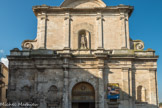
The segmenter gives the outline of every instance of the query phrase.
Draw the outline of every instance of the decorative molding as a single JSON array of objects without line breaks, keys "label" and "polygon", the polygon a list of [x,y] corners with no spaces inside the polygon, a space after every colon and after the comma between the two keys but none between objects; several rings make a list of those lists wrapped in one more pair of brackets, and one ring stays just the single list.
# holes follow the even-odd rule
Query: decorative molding
[{"label": "decorative molding", "polygon": [[65,15],[64,20],[69,20],[67,19],[71,20],[71,16],[66,16]]},{"label": "decorative molding", "polygon": [[144,48],[144,42],[140,40],[133,40],[133,44],[134,48],[132,49],[137,50],[143,50]]},{"label": "decorative molding", "polygon": [[25,40],[21,43],[23,44],[21,45],[23,49],[25,49],[32,50],[34,47],[33,43],[38,41],[36,40]]},{"label": "decorative molding", "polygon": [[122,67],[122,71],[124,72],[128,72],[130,69],[130,67]]},{"label": "decorative molding", "polygon": [[97,15],[96,20],[100,20],[104,21],[104,19],[102,15],[100,16],[98,16]]},{"label": "decorative molding", "polygon": [[121,16],[120,19],[121,20],[125,19],[123,20],[128,21],[128,17],[124,16]]},{"label": "decorative molding", "polygon": [[77,8],[89,8],[100,7],[104,8],[102,7],[106,7],[106,4],[101,0],[89,0],[91,1],[87,0],[80,0],[82,1],[74,0],[65,0],[61,5],[60,7]]},{"label": "decorative molding", "polygon": [[149,70],[150,72],[154,72],[157,71],[157,68],[150,68]]}]

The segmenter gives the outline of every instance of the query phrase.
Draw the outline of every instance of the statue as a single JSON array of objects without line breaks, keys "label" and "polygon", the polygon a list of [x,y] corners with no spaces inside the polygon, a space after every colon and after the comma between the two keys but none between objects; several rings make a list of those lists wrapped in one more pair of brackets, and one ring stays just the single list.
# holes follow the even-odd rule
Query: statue
[{"label": "statue", "polygon": [[82,34],[80,40],[80,49],[87,49],[87,39],[85,35],[86,34]]}]

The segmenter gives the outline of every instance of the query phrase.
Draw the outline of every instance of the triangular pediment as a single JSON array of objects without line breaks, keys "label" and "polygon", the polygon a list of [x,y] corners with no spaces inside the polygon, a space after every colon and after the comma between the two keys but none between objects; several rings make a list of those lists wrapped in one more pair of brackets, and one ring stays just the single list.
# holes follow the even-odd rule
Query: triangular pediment
[{"label": "triangular pediment", "polygon": [[62,3],[61,7],[76,8],[95,8],[96,7],[97,8],[102,7],[106,7],[106,4],[101,0],[66,0]]}]

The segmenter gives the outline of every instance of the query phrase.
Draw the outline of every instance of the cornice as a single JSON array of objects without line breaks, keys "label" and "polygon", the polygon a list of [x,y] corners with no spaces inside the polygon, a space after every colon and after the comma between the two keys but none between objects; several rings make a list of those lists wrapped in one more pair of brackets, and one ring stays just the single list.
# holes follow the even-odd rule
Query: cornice
[{"label": "cornice", "polygon": [[41,6],[33,6],[33,8],[32,8],[34,13],[36,16],[40,13],[44,12],[48,13],[49,12],[81,12],[79,11],[84,12],[90,11],[97,12],[110,12],[115,11],[120,13],[121,11],[125,13],[128,13],[129,15],[130,16],[134,9],[134,8],[135,7],[126,5],[110,6],[105,7],[93,8],[73,8],[61,7],[51,6],[43,5]]}]

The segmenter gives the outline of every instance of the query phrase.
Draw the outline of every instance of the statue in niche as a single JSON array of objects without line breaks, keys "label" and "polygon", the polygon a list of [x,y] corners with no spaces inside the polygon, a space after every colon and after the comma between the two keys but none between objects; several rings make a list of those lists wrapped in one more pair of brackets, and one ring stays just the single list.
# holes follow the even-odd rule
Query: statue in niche
[{"label": "statue in niche", "polygon": [[85,34],[81,34],[80,43],[80,49],[88,49],[87,44],[87,39]]}]

